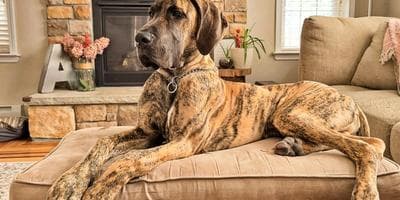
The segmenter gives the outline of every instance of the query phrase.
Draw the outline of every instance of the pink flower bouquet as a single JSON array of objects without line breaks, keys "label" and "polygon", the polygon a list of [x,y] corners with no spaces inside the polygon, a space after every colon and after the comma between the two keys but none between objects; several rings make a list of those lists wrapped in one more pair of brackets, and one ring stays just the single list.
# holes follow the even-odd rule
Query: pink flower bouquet
[{"label": "pink flower bouquet", "polygon": [[73,59],[78,61],[79,62],[93,62],[97,55],[102,55],[105,48],[108,47],[109,43],[110,43],[110,39],[105,37],[102,37],[93,41],[92,40],[89,34],[87,34],[84,36],[78,36],[77,39],[68,34],[66,34],[63,39],[62,43],[64,51]]}]

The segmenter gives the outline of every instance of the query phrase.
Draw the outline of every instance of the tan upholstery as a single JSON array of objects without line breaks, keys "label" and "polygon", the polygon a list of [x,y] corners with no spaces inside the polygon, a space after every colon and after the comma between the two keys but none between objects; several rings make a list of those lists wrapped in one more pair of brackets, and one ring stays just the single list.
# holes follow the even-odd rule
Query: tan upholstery
[{"label": "tan upholstery", "polygon": [[[167,162],[156,169],[146,176],[133,180],[123,189],[121,199],[172,199],[176,200],[205,199],[231,200],[240,199],[322,199],[326,200],[335,199],[349,199],[354,182],[354,165],[346,156],[335,150],[317,153],[301,157],[284,157],[273,154],[272,148],[278,140],[273,138],[264,140],[233,149],[193,156],[189,158]],[[100,128],[95,128],[76,131],[65,137],[58,147],[47,157],[16,177],[11,186],[10,200],[28,200],[44,199],[50,184],[62,173],[83,157],[95,142],[98,137],[113,134],[131,129],[133,127],[113,127],[104,129]],[[382,200],[400,199],[400,166],[385,158],[379,168],[378,185]]]},{"label": "tan upholstery", "polygon": [[300,67],[300,80],[312,80],[322,82],[331,85],[346,84],[350,84],[359,62],[362,56],[369,45],[372,37],[379,25],[387,19],[379,17],[369,18],[347,18],[325,17],[311,17],[305,20],[302,33],[301,40]]},{"label": "tan upholstery", "polygon": [[395,108],[400,108],[400,98],[397,94],[395,90],[371,90],[360,87],[354,86],[333,86],[337,89],[342,93],[351,97],[358,103],[363,110],[367,117],[370,124],[371,136],[380,138],[384,140],[387,145],[386,150],[386,156],[393,157],[390,152],[400,152],[400,145],[394,145],[395,143],[399,144],[399,142],[391,139],[391,134],[393,126],[399,122],[400,122],[400,113],[398,109],[392,109]]},{"label": "tan upholstery", "polygon": [[370,45],[365,52],[358,66],[355,74],[352,80],[351,84],[354,85],[365,87],[373,89],[385,89],[396,90],[396,78],[394,72],[394,65],[393,61],[389,61],[383,65],[379,62],[380,55],[382,50],[382,45],[384,36],[386,32],[387,26],[387,22],[383,22],[379,27],[373,37]]},{"label": "tan upholstery", "polygon": [[[400,122],[400,97],[396,95],[395,90],[370,90],[366,88],[351,86],[351,79],[354,84],[377,89],[388,88],[394,89],[394,75],[390,75],[390,67],[378,64],[377,51],[382,44],[378,44],[380,40],[374,33],[381,35],[384,30],[383,23],[384,25],[388,18],[381,17],[357,18],[316,17],[312,17],[304,21],[300,54],[300,79],[317,81],[325,83],[329,85],[334,85],[340,91],[354,98],[356,102],[360,104],[367,116],[371,130],[371,134],[384,140],[387,147],[386,155],[400,164],[400,143],[392,139],[400,136],[392,136],[391,133],[398,133],[392,128],[395,124]],[[356,76],[352,77],[357,70]]]},{"label": "tan upholstery", "polygon": [[390,137],[390,147],[392,151],[391,153],[394,160],[400,163],[400,128],[400,122],[396,124],[392,129]]}]

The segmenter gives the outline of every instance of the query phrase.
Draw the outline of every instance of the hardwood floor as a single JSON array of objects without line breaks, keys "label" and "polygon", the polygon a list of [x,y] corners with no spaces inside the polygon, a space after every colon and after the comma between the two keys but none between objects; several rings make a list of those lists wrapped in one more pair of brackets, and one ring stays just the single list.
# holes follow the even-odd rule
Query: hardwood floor
[{"label": "hardwood floor", "polygon": [[36,161],[41,159],[55,147],[60,141],[33,141],[25,139],[26,140],[15,140],[7,142],[0,142],[0,162],[15,162],[32,161]]}]

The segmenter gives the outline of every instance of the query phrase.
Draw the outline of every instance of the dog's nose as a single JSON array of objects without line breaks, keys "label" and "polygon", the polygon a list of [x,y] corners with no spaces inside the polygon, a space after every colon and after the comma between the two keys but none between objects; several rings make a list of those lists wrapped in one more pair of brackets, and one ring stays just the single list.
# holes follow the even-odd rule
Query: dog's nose
[{"label": "dog's nose", "polygon": [[152,43],[154,38],[154,35],[152,33],[145,31],[140,31],[135,37],[135,41],[140,44],[147,45]]}]

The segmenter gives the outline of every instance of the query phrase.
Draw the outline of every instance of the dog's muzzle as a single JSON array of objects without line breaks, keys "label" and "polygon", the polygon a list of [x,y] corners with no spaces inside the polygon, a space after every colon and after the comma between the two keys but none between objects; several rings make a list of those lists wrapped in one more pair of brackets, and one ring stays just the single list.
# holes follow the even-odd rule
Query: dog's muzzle
[{"label": "dog's muzzle", "polygon": [[147,46],[152,44],[154,40],[155,37],[154,34],[151,33],[147,31],[140,31],[140,33],[139,31],[135,37],[135,41],[140,45],[138,46]]},{"label": "dog's muzzle", "polygon": [[139,50],[138,56],[141,62],[144,66],[148,68],[152,68],[155,70],[159,68],[158,64],[157,63],[152,57],[152,53],[151,49],[155,39],[155,35],[148,31],[142,30],[136,34],[135,39],[138,45],[137,46]]}]

